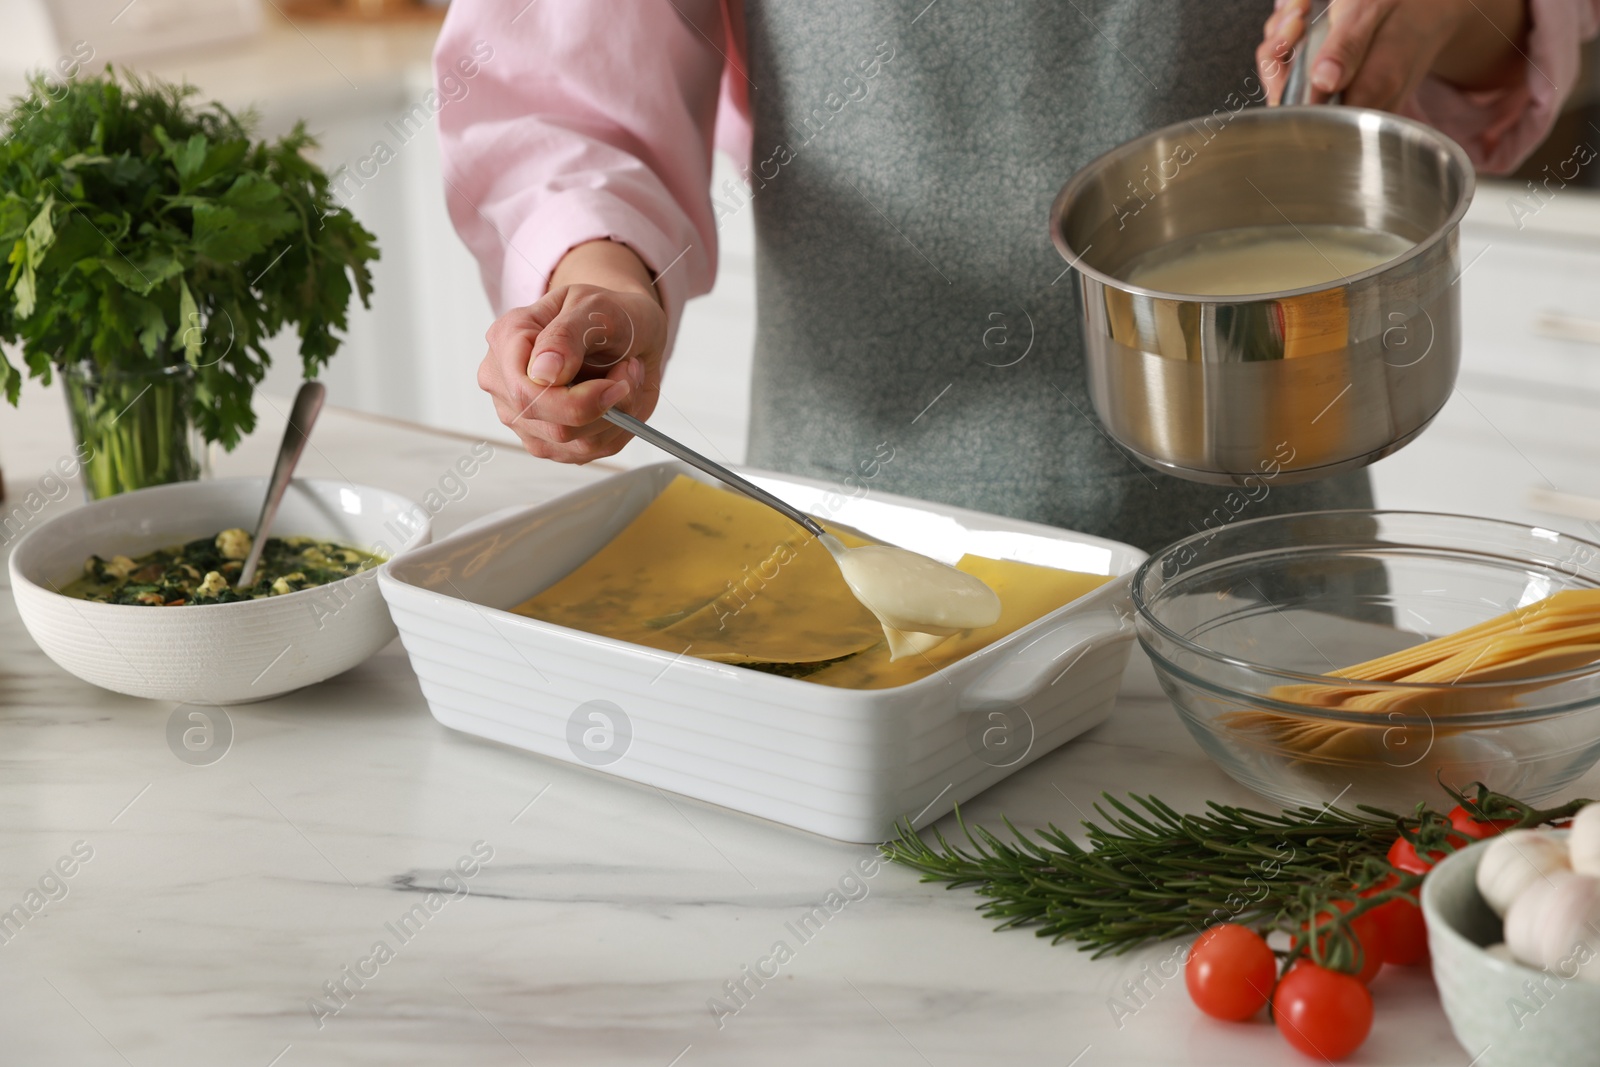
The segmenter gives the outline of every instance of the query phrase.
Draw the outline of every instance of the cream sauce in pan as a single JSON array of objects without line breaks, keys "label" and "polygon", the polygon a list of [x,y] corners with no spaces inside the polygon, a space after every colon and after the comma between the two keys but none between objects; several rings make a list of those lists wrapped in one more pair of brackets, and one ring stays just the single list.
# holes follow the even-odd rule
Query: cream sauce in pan
[{"label": "cream sauce in pan", "polygon": [[1393,234],[1359,227],[1317,224],[1285,224],[1216,231],[1162,246],[1135,259],[1121,273],[1131,283],[1146,288],[1194,296],[1232,296],[1258,294],[1333,283],[1396,258],[1414,245],[1412,241]]}]

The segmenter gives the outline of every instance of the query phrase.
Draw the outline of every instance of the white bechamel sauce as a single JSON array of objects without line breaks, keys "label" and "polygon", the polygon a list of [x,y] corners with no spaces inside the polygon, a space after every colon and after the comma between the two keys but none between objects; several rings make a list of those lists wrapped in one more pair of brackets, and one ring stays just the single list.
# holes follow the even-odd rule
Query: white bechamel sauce
[{"label": "white bechamel sauce", "polygon": [[1321,224],[1283,224],[1216,231],[1169,244],[1140,256],[1122,272],[1129,282],[1145,288],[1196,296],[1233,296],[1273,292],[1333,283],[1391,260],[1412,247],[1414,242],[1390,233],[1358,227]]},{"label": "white bechamel sauce", "polygon": [[882,623],[892,660],[927,651],[957,632],[993,624],[1002,614],[998,595],[980,579],[934,559],[893,546],[872,545],[850,548],[828,533],[819,539],[832,555],[853,595]]}]

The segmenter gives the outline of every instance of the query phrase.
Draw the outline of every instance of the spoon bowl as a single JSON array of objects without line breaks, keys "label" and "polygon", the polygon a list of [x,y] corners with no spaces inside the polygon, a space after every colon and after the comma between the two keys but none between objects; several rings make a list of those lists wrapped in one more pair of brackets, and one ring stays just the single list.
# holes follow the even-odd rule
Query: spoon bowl
[{"label": "spoon bowl", "polygon": [[981,580],[954,567],[896,546],[871,544],[851,549],[829,533],[820,539],[834,559],[853,594],[882,624],[891,650],[891,661],[928,650],[955,633],[992,624],[1000,618],[1002,607],[999,597]]}]

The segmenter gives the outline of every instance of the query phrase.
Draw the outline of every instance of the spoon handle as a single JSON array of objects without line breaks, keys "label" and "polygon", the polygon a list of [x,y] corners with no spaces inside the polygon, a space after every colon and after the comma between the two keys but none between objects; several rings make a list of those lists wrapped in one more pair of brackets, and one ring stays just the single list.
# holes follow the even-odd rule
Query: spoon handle
[{"label": "spoon handle", "polygon": [[817,537],[824,537],[825,531],[814,519],[724,467],[628,414],[612,409],[602,415],[606,420],[683,461],[718,479],[748,496],[778,511]]},{"label": "spoon handle", "polygon": [[251,548],[235,587],[243,590],[253,582],[272,522],[289,484],[294,470],[307,444],[311,430],[323,404],[326,390],[322,383],[308,380],[301,385],[293,404],[254,534]]}]

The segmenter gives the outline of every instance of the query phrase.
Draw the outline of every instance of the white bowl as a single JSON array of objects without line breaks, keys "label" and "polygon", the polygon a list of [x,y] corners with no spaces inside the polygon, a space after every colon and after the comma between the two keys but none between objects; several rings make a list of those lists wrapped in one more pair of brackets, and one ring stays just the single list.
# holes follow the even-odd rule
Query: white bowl
[{"label": "white bowl", "polygon": [[[397,633],[374,583],[378,569],[323,586],[259,600],[165,608],[97,603],[66,597],[55,590],[80,576],[90,554],[135,556],[235,527],[254,528],[267,482],[259,477],[186,482],[129,492],[69,510],[33,529],[16,543],[8,567],[18,612],[28,632],[50,658],[76,677],[119,693],[177,702],[216,705],[262,700],[328,678],[359,663],[383,647]],[[287,491],[273,526],[274,535],[306,535],[391,554],[428,542],[430,534],[428,515],[418,504],[388,491],[329,480],[295,480]]]},{"label": "white bowl", "polygon": [[1503,940],[1502,924],[1476,888],[1476,870],[1490,841],[1484,841],[1449,855],[1430,872],[1422,885],[1421,902],[1427,926],[1433,973],[1452,1032],[1476,1067],[1590,1067],[1600,1060],[1600,985],[1494,957],[1485,947]]},{"label": "white bowl", "polygon": [[1072,737],[1104,721],[1114,703],[1133,635],[1127,604],[1128,577],[1145,555],[1131,546],[1046,526],[887,495],[848,497],[822,481],[746,472],[752,480],[802,509],[952,563],[966,551],[1112,576],[1114,580],[924,679],[883,690],[847,690],[674,654],[517,615],[508,610],[572,571],[625,527],[679,473],[708,480],[682,463],[663,463],[623,473],[541,505],[493,517],[394,561],[378,579],[431,709],[438,721],[456,729],[844,840],[876,843],[890,837],[899,818],[922,826]]}]

